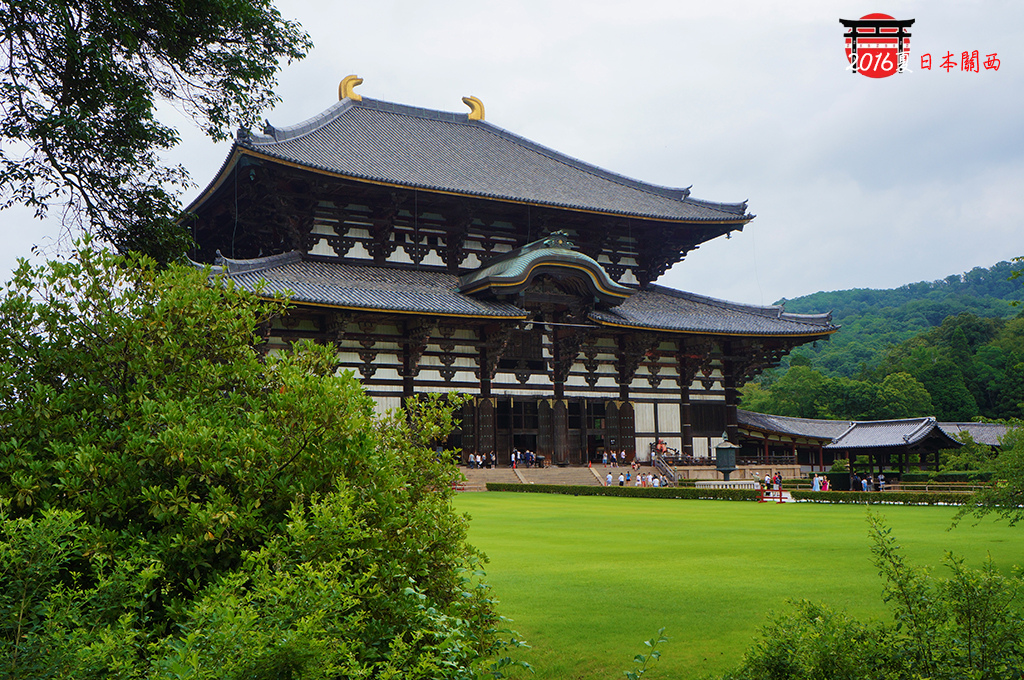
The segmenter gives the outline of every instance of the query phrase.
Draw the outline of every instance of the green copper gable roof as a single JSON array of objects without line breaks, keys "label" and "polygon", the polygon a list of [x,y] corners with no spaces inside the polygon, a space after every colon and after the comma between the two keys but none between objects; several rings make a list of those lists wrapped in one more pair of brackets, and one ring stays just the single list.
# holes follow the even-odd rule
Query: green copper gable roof
[{"label": "green copper gable roof", "polygon": [[549,236],[489,261],[476,270],[460,277],[458,292],[465,294],[471,294],[486,290],[498,294],[517,294],[529,285],[538,274],[549,273],[559,277],[568,274],[581,278],[595,297],[609,305],[617,305],[634,293],[635,290],[615,283],[599,263],[585,254],[575,251],[564,232],[555,232]]}]

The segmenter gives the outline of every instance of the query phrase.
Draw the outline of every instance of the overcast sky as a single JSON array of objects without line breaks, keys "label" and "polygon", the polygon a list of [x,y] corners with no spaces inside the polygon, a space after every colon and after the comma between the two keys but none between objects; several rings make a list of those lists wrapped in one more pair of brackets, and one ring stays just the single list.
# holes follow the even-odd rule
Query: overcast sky
[{"label": "overcast sky", "polygon": [[[277,3],[284,17],[300,21],[316,45],[305,61],[283,67],[278,90],[283,102],[264,116],[282,128],[315,116],[336,101],[339,80],[354,73],[366,80],[356,91],[368,97],[446,111],[468,112],[460,98],[471,94],[483,100],[490,123],[596,165],[654,184],[691,188],[695,198],[729,202],[747,200],[756,218],[741,233],[704,244],[659,280],[666,285],[735,301],[763,304],[824,290],[891,287],[986,267],[1024,252],[1024,2],[1006,0],[861,3],[809,1],[663,2],[542,1],[468,2],[286,0]],[[913,20],[909,73],[874,80],[847,71],[841,19],[856,19],[873,11]],[[229,144],[214,144],[179,119],[184,142],[169,160],[185,164],[201,189],[212,179],[229,151]],[[9,211],[0,215],[5,241],[0,268],[5,272],[36,243],[52,250],[55,227]],[[967,73],[937,68],[946,52],[997,53],[1001,69]],[[933,55],[932,71],[920,70],[922,52]]]}]

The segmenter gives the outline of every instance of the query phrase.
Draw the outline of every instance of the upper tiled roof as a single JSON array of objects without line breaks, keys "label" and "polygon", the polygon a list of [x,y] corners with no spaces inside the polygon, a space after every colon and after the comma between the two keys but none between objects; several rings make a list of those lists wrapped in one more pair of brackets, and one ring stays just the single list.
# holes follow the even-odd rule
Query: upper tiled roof
[{"label": "upper tiled roof", "polygon": [[627,178],[559,153],[481,120],[468,120],[468,115],[423,109],[364,98],[357,102],[346,98],[311,120],[290,128],[267,127],[264,134],[239,134],[237,146],[311,168],[388,184],[575,209],[676,221],[745,223],[754,217],[746,213],[746,203],[716,203],[689,198],[689,189],[668,188]]},{"label": "upper tiled roof", "polygon": [[677,331],[726,334],[787,335],[802,336],[831,334],[839,328],[831,324],[831,314],[811,315],[786,314],[781,306],[757,306],[734,303],[654,285],[649,285],[629,298],[613,310],[600,310],[592,313],[590,317],[599,322],[625,326]]},{"label": "upper tiled roof", "polygon": [[851,427],[825,448],[846,449],[896,447],[916,444],[930,438],[937,439],[942,442],[941,448],[957,448],[963,444],[953,439],[940,427],[933,417],[880,421],[865,421],[852,423]]},{"label": "upper tiled roof", "polygon": [[737,409],[737,419],[740,426],[769,432],[830,441],[838,437],[850,428],[854,421],[827,420],[787,417],[759,413]]},{"label": "upper tiled roof", "polygon": [[[355,309],[497,318],[526,318],[526,311],[506,302],[481,299],[459,293],[459,277],[439,270],[414,270],[337,262],[304,260],[301,253],[293,252],[254,260],[218,259],[215,272],[227,275],[244,289],[254,291],[262,283],[265,294],[286,293],[294,302]],[[590,317],[596,322],[657,330],[727,334],[812,336],[826,334],[836,329],[826,321],[815,323],[789,320],[774,307],[746,307],[655,286],[635,293],[612,311],[594,311]],[[626,315],[619,314],[626,307]]]}]

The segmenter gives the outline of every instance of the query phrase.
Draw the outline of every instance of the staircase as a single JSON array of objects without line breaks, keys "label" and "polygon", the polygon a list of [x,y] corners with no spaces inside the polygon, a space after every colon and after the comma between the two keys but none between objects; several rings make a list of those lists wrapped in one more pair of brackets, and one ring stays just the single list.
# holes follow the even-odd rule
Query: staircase
[{"label": "staircase", "polygon": [[598,486],[603,485],[588,467],[546,467],[544,468],[521,468],[517,469],[525,483],[561,485]]},{"label": "staircase", "polygon": [[601,486],[602,482],[589,467],[568,467],[520,468],[514,470],[508,467],[487,469],[472,469],[461,467],[461,471],[466,478],[466,482],[458,487],[458,491],[485,491],[487,482],[516,484],[521,483],[534,484]]},{"label": "staircase", "polygon": [[486,491],[486,483],[490,482],[516,484],[523,482],[513,469],[506,467],[494,468],[472,469],[465,467],[461,467],[460,470],[466,478],[466,483],[457,490],[472,491]]}]

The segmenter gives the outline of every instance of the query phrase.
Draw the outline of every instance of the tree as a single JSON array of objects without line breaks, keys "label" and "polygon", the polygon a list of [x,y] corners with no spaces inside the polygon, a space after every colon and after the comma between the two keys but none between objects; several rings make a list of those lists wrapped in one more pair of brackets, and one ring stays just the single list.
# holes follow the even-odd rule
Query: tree
[{"label": "tree", "polygon": [[1008,430],[1001,441],[999,453],[990,465],[993,472],[993,485],[975,493],[970,504],[965,504],[956,515],[957,522],[970,513],[979,516],[995,513],[1008,520],[1012,526],[1024,519],[1024,428],[1019,425]]},{"label": "tree", "polygon": [[0,302],[0,644],[0,667],[6,678],[181,677],[205,678],[362,677],[466,678],[495,647],[498,618],[485,588],[472,575],[480,558],[466,543],[466,522],[449,505],[457,468],[430,445],[448,435],[451,407],[439,397],[419,401],[406,412],[379,418],[352,374],[337,375],[331,348],[309,346],[263,358],[256,332],[283,304],[261,301],[197,270],[173,266],[160,272],[152,260],[81,249],[72,260],[32,269],[24,262]]},{"label": "tree", "polygon": [[269,0],[190,0],[144,3],[115,0],[13,0],[0,6],[1,35],[5,58],[0,86],[0,209],[18,203],[32,207],[41,218],[53,204],[67,205],[66,218],[124,251],[137,249],[165,262],[183,254],[189,242],[188,234],[176,222],[182,212],[175,193],[189,182],[183,167],[165,167],[158,155],[178,143],[178,134],[155,118],[156,101],[162,100],[186,110],[213,139],[224,139],[235,126],[250,126],[264,108],[276,100],[272,90],[280,62],[302,58],[311,43],[296,23],[284,21]]}]

